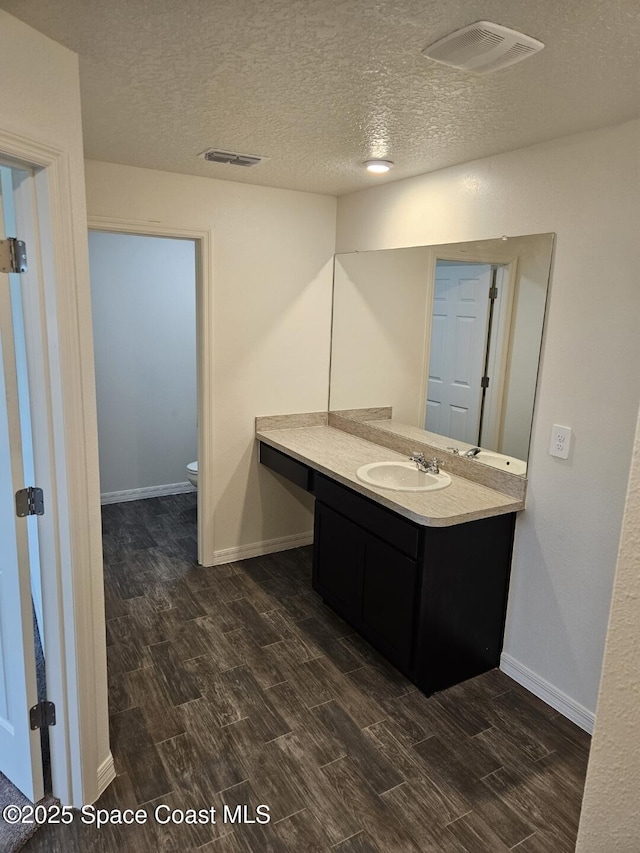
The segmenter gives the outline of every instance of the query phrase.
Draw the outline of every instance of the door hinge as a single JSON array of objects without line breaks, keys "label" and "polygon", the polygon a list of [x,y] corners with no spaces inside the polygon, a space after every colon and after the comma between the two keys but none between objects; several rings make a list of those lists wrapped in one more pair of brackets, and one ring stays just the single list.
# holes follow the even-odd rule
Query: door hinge
[{"label": "door hinge", "polygon": [[16,513],[18,517],[23,517],[35,515],[44,515],[44,505],[43,490],[36,487],[28,487],[18,491],[15,496],[16,504]]},{"label": "door hinge", "polygon": [[54,703],[46,700],[40,702],[32,707],[29,712],[30,718],[30,726],[31,730],[35,730],[56,725],[56,711]]},{"label": "door hinge", "polygon": [[495,284],[490,287],[489,294],[489,299],[493,301],[498,298],[498,289],[496,285]]},{"label": "door hinge", "polygon": [[25,242],[14,238],[0,239],[0,272],[5,273],[23,273],[27,272],[27,263],[26,246]]},{"label": "door hinge", "polygon": [[481,379],[481,388],[485,389],[489,387],[490,378],[487,376],[483,376]]}]

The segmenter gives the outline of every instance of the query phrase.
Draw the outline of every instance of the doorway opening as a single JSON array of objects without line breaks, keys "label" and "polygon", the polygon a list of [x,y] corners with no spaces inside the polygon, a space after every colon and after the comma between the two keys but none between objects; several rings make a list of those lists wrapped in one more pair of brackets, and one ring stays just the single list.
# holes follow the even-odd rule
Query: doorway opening
[{"label": "doorway opening", "polygon": [[188,536],[197,540],[197,562],[203,566],[214,565],[212,483],[209,474],[212,451],[212,363],[213,323],[209,283],[212,233],[133,221],[89,218],[89,238],[101,488],[102,511],[116,516],[118,503],[154,497],[160,507],[189,515]]},{"label": "doorway opening", "polygon": [[101,498],[103,505],[161,495],[177,494],[194,490],[187,467],[197,459],[196,300],[196,249],[194,240],[89,231],[89,249],[100,463]]},{"label": "doorway opening", "polygon": [[[197,245],[194,239],[90,230],[89,240],[101,493],[105,531],[103,547],[111,550],[110,559],[117,559],[119,505],[130,501],[153,500],[140,508],[145,517],[153,510],[174,524],[177,538],[192,540],[184,556],[197,560],[196,510],[198,473],[197,290]],[[142,526],[138,532],[141,548],[152,545],[153,535]]]}]

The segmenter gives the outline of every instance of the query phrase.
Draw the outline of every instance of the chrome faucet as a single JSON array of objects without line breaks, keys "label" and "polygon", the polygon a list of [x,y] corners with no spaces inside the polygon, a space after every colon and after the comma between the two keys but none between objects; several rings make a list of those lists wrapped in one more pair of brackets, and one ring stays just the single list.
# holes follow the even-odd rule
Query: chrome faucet
[{"label": "chrome faucet", "polygon": [[463,454],[462,455],[467,458],[474,458],[481,452],[481,448],[479,447],[475,447],[470,449]]},{"label": "chrome faucet", "polygon": [[411,461],[415,462],[418,470],[429,473],[436,474],[440,473],[440,461],[435,457],[429,462],[425,461],[424,453],[420,452],[415,452],[409,457]]}]

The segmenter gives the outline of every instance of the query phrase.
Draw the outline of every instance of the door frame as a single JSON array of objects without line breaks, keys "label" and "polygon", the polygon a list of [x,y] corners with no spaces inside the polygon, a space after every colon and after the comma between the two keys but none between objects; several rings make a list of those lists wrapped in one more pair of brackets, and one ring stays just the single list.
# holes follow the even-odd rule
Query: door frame
[{"label": "door frame", "polygon": [[43,631],[46,654],[47,698],[55,703],[57,723],[49,729],[53,794],[65,805],[79,806],[94,801],[116,775],[108,745],[108,722],[104,601],[97,489],[94,474],[97,456],[91,454],[95,432],[95,402],[91,363],[86,364],[87,329],[82,316],[86,309],[81,277],[84,246],[75,240],[77,214],[72,204],[72,180],[70,158],[65,150],[0,129],[0,156],[7,164],[33,170],[33,192],[30,199],[33,232],[25,235],[31,271],[26,274],[25,329],[32,413],[34,457],[37,483],[45,491],[45,514],[38,519],[43,604]]},{"label": "door frame", "polygon": [[214,547],[214,503],[215,497],[211,472],[213,468],[214,411],[213,388],[213,357],[214,323],[212,278],[213,264],[213,232],[209,229],[200,229],[142,221],[88,216],[88,230],[132,235],[161,237],[193,240],[196,245],[196,328],[198,459],[198,490],[197,497],[198,519],[198,564],[213,567],[215,558]]},{"label": "door frame", "polygon": [[488,374],[491,378],[490,392],[485,399],[485,410],[483,426],[483,435],[488,442],[496,446],[497,452],[501,452],[504,427],[504,413],[503,404],[509,369],[513,337],[512,333],[513,317],[518,270],[518,263],[517,259],[508,263],[494,264],[498,269],[498,283],[500,295],[496,303],[491,338],[488,342],[489,350]]},{"label": "door frame", "polygon": [[[29,456],[30,436],[25,436],[24,419],[27,400],[23,397],[20,377],[25,357],[18,342],[24,333],[24,322],[17,318],[18,311],[14,302],[16,274],[4,273],[1,280],[0,305],[0,393],[6,404],[6,419],[0,424],[1,440],[7,455],[3,464],[5,480],[0,484],[9,502],[2,507],[8,517],[3,519],[8,540],[1,558],[9,563],[0,573],[3,588],[0,592],[0,617],[3,621],[0,648],[0,698],[4,707],[0,713],[0,742],[6,752],[0,761],[0,768],[14,786],[34,804],[44,797],[44,773],[40,732],[31,730],[28,710],[38,703],[34,620],[39,605],[40,609],[38,624],[42,624],[41,588],[39,566],[32,565],[33,547],[31,523],[37,525],[37,516],[25,519],[17,517],[14,495],[35,481],[25,475],[25,452]],[[17,229],[7,222],[6,212],[14,207],[14,178],[12,166],[6,165],[4,159],[0,160],[0,172],[10,175],[7,182],[4,174],[0,176],[0,238],[17,237]],[[20,302],[23,289],[21,280],[18,286]]]},{"label": "door frame", "polygon": [[518,256],[514,255],[498,259],[495,253],[481,251],[475,247],[471,253],[450,247],[435,247],[431,250],[428,265],[428,286],[426,290],[425,329],[422,372],[423,378],[419,401],[418,417],[424,423],[426,407],[430,359],[431,323],[435,290],[435,278],[438,260],[457,261],[462,263],[496,265],[503,268],[502,280],[506,287],[506,295],[502,300],[493,338],[496,344],[496,352],[491,360],[495,373],[492,388],[491,401],[488,405],[491,422],[491,432],[502,440],[502,403],[506,382],[508,358],[510,354],[512,318],[517,278]]}]

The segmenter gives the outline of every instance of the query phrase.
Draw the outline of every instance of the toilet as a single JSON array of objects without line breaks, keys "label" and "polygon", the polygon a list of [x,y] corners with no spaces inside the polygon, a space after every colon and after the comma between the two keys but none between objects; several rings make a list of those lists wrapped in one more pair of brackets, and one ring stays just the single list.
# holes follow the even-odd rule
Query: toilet
[{"label": "toilet", "polygon": [[193,486],[197,488],[198,480],[198,461],[191,462],[187,466],[187,476],[189,481]]}]

